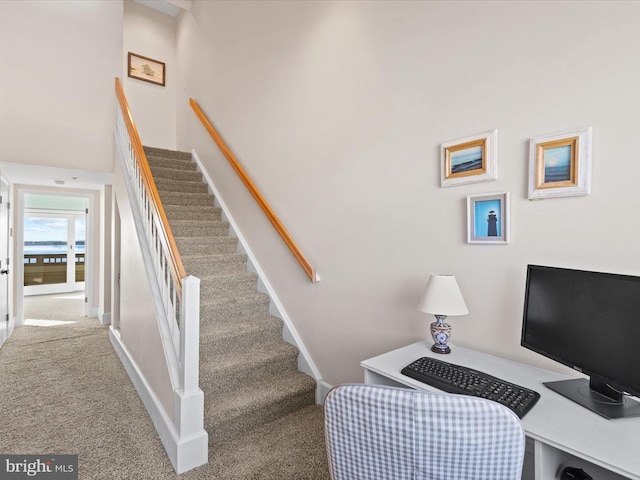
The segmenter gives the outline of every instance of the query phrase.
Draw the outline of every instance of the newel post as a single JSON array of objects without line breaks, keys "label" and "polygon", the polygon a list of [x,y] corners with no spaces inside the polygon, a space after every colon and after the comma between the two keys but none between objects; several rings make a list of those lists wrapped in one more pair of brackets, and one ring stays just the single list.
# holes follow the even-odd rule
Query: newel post
[{"label": "newel post", "polygon": [[179,440],[176,446],[175,467],[177,473],[182,473],[207,462],[208,456],[208,435],[204,428],[204,395],[199,386],[199,313],[200,279],[192,276],[187,276],[181,280],[182,287],[180,337],[180,373],[182,380],[180,387],[176,392],[175,415],[175,425]]},{"label": "newel post", "polygon": [[200,279],[193,276],[188,276],[182,280],[181,326],[180,327],[180,359],[182,378],[183,380],[182,385],[185,395],[193,391],[199,389],[199,311],[200,289]]},{"label": "newel post", "polygon": [[180,336],[180,373],[182,381],[180,387],[176,393],[176,406],[175,425],[180,436],[184,438],[196,435],[206,435],[203,429],[204,419],[204,396],[199,387],[199,307],[200,279],[192,276],[188,276],[182,280],[182,294]]}]

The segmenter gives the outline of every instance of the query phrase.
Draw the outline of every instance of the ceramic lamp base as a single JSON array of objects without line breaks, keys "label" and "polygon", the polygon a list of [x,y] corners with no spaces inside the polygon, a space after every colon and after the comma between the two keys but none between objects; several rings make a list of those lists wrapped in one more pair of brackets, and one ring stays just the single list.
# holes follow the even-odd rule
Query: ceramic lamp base
[{"label": "ceramic lamp base", "polygon": [[435,344],[430,348],[434,352],[442,354],[447,354],[451,352],[448,342],[451,335],[451,326],[445,323],[446,316],[442,315],[436,315],[437,322],[431,323],[430,328],[431,334]]}]

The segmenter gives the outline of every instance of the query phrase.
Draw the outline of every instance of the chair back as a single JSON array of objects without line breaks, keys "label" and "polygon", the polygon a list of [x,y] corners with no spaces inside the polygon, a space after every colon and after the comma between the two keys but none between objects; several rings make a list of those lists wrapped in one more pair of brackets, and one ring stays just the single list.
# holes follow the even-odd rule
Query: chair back
[{"label": "chair back", "polygon": [[507,408],[493,401],[462,395],[445,394],[376,385],[358,385],[346,384],[332,389],[325,400],[325,433],[330,472],[334,480],[520,480],[524,461],[525,435],[519,418]]}]

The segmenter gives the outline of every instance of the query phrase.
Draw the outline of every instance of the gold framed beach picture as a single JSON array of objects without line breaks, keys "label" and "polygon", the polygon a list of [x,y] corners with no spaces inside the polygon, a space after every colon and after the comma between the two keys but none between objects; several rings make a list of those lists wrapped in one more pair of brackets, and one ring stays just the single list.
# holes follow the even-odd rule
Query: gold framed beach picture
[{"label": "gold framed beach picture", "polygon": [[128,76],[137,79],[147,82],[163,86],[165,86],[165,63],[140,55],[128,51]]},{"label": "gold framed beach picture", "polygon": [[441,145],[441,186],[445,187],[493,180],[497,179],[497,129],[484,133],[446,142]]},{"label": "gold framed beach picture", "polygon": [[592,131],[590,127],[565,131],[530,139],[529,178],[528,199],[534,199],[586,195],[590,194],[591,184],[591,143]]}]

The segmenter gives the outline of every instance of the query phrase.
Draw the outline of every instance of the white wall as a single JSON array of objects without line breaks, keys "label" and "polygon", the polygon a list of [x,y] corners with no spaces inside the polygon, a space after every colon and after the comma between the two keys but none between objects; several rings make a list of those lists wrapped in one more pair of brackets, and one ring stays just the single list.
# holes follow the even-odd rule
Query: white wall
[{"label": "white wall", "polygon": [[[175,18],[130,0],[124,0],[124,24],[123,71],[122,75],[124,87],[134,120],[143,144],[161,148],[176,149],[176,49],[175,45],[176,27]],[[128,77],[128,51],[165,63],[165,87]]]},{"label": "white wall", "polygon": [[[526,264],[537,263],[640,275],[637,185],[640,163],[634,159],[640,127],[637,46],[640,41],[640,2],[517,1],[403,2],[399,1],[213,2],[194,0],[192,11],[180,14],[177,51],[188,88],[179,94],[179,118],[189,119],[189,129],[179,128],[178,146],[183,149],[195,147],[221,190],[328,384],[362,380],[360,360],[426,337],[431,318],[415,310],[429,273],[455,273],[472,313],[452,319],[454,343],[548,367],[555,365],[519,346]],[[527,201],[528,138],[583,126],[593,126],[593,188],[591,196]],[[184,99],[196,98],[321,275],[321,283],[311,284],[191,115]],[[496,128],[499,132],[499,180],[492,182],[440,189],[440,143]],[[512,242],[507,246],[466,244],[466,195],[510,190],[511,194]]]},{"label": "white wall", "polygon": [[115,317],[114,328],[119,329],[120,337],[136,366],[161,403],[168,417],[173,419],[175,408],[175,397],[165,358],[150,287],[137,235],[132,211],[128,197],[122,169],[117,165],[114,172],[113,193],[118,214],[115,218],[120,223],[114,227],[120,240],[119,253],[114,254],[114,259],[119,259],[119,265],[114,265],[114,274],[118,275],[119,289],[114,295],[116,301],[112,312]]},{"label": "white wall", "polygon": [[[100,207],[97,191],[51,189],[42,185],[53,185],[53,175],[78,175],[85,186],[88,178],[103,178],[112,171],[113,139],[112,134],[115,122],[114,77],[121,75],[123,5],[121,0],[69,1],[6,0],[0,2],[0,137],[0,162],[5,162],[5,172],[10,181],[21,184],[20,189],[89,195],[97,212]],[[110,280],[99,276],[99,241],[95,237],[92,270],[93,288],[88,294],[91,311],[99,310],[99,290]],[[16,316],[21,316],[20,279],[14,276],[12,298]],[[89,230],[97,234],[100,227],[97,213]],[[19,205],[16,188],[13,205]]]},{"label": "white wall", "polygon": [[81,1],[61,0],[55,1],[7,0],[0,2],[0,94],[0,161],[107,172],[112,172],[112,132],[115,121],[114,78],[121,75],[123,1],[111,0]]}]

